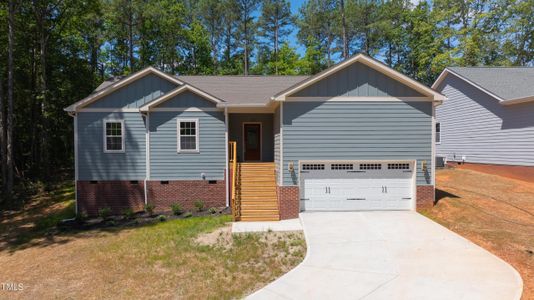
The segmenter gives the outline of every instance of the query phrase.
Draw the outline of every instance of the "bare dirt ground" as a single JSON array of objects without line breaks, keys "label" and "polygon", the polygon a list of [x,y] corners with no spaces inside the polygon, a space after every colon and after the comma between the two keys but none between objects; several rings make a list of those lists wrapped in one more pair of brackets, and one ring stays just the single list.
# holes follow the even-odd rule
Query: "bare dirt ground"
[{"label": "bare dirt ground", "polygon": [[488,174],[466,169],[450,169],[438,170],[437,174],[436,195],[438,202],[434,208],[422,213],[425,215],[483,247],[512,265],[520,273],[524,283],[524,290],[522,299],[534,299],[534,183]]}]

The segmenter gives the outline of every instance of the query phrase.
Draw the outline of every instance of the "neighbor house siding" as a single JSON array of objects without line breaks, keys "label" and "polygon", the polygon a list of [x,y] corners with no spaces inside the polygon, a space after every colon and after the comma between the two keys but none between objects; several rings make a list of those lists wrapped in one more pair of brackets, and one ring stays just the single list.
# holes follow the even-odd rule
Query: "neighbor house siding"
[{"label": "neighbor house siding", "polygon": [[173,83],[154,74],[149,74],[110,94],[87,106],[87,108],[138,108],[147,103],[177,87],[177,84]]},{"label": "neighbor house siding", "polygon": [[[224,112],[214,111],[178,111],[174,112],[150,112],[150,180],[202,180],[201,174],[204,173],[207,180],[223,180],[225,167],[225,133]],[[199,153],[177,153],[177,118],[198,119],[199,129]]]},{"label": "neighbor house siding", "polygon": [[[145,178],[145,167],[146,163],[145,156],[145,124],[142,115],[138,113],[107,113],[81,112],[77,114],[78,122],[78,164],[79,180],[140,180]],[[125,132],[124,136],[125,140],[125,153],[104,153],[104,140],[103,123],[105,119],[124,120]]]},{"label": "neighbor house siding", "polygon": [[250,114],[238,113],[233,114],[229,114],[229,128],[230,140],[237,141],[237,155],[239,161],[243,161],[243,148],[244,144],[243,137],[243,123],[249,122],[254,123],[258,122],[262,124],[261,151],[261,160],[265,162],[273,162],[274,158],[273,124],[273,113],[254,113]]},{"label": "neighbor house siding", "polygon": [[436,145],[436,152],[438,156],[445,156],[449,160],[461,160],[464,155],[466,162],[496,164],[534,166],[534,104],[521,104],[506,106],[501,105],[499,101],[454,75],[450,74],[444,80],[437,89],[449,99],[436,108],[436,121],[441,123],[441,143]]},{"label": "neighbor house siding", "polygon": [[[299,160],[417,160],[417,185],[431,184],[431,171],[432,115],[432,102],[337,102],[333,101],[323,102],[294,102],[284,102],[283,113],[283,137],[284,185],[298,185],[298,171]],[[423,172],[421,168],[421,161],[426,161],[428,165],[427,171]],[[294,162],[295,170],[292,174],[287,168],[290,162]]]},{"label": "neighbor house siding", "polygon": [[292,95],[292,97],[323,97],[346,96],[376,97],[381,96],[408,97],[423,97],[423,95],[398,81],[387,76],[361,63],[355,63],[315,83]]}]

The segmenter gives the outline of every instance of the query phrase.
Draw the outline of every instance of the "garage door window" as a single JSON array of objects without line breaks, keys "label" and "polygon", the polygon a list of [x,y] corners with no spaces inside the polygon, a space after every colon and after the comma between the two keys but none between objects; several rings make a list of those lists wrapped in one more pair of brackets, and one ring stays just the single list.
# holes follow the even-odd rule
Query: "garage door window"
[{"label": "garage door window", "polygon": [[323,164],[303,164],[302,167],[303,170],[323,170],[325,169],[325,165]]},{"label": "garage door window", "polygon": [[389,163],[388,166],[388,170],[409,170],[410,168],[410,167],[409,163]]},{"label": "garage door window", "polygon": [[382,164],[373,163],[369,163],[367,164],[360,164],[360,170],[381,170],[382,168]]},{"label": "garage door window", "polygon": [[331,170],[353,170],[353,164],[332,164],[331,166]]}]

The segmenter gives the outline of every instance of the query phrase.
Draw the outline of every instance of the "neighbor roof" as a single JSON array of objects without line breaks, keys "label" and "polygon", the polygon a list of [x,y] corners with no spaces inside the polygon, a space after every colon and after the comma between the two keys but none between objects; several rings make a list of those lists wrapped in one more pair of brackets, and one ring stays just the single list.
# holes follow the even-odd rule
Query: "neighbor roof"
[{"label": "neighbor roof", "polygon": [[251,105],[265,106],[271,99],[271,97],[280,91],[284,90],[293,85],[304,80],[310,76],[226,76],[177,76],[178,79],[194,86],[212,95],[214,95],[226,102],[228,106]]},{"label": "neighbor roof", "polygon": [[488,93],[504,103],[518,102],[522,100],[529,101],[534,95],[534,68],[530,67],[448,67],[439,77],[434,84],[432,88],[437,88],[445,76],[449,72],[465,80]]}]

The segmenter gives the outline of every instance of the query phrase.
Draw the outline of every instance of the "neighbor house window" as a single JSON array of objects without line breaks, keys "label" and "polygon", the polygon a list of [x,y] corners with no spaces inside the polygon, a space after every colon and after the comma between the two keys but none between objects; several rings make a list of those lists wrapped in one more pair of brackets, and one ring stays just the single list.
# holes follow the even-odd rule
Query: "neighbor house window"
[{"label": "neighbor house window", "polygon": [[124,120],[105,120],[104,123],[104,152],[111,152],[109,153],[118,152],[124,152],[125,147],[124,138]]},{"label": "neighbor house window", "polygon": [[177,125],[178,127],[178,152],[199,152],[199,140],[198,119],[178,119]]},{"label": "neighbor house window", "polygon": [[440,143],[441,141],[441,126],[439,122],[436,122],[435,127],[435,141],[436,143]]}]

